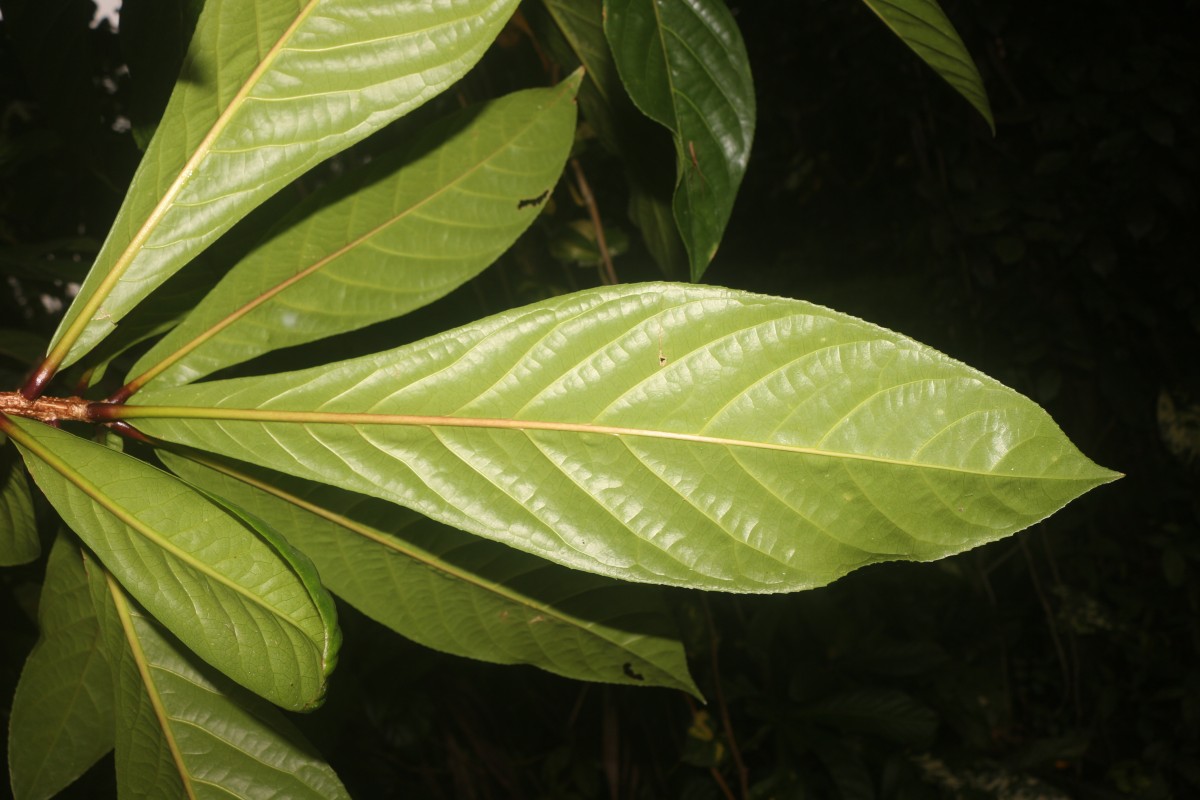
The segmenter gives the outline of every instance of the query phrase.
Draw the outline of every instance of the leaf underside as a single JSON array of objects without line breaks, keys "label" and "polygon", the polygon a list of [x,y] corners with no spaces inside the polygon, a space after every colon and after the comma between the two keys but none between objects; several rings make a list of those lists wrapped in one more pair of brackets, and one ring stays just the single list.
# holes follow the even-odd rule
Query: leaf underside
[{"label": "leaf underside", "polygon": [[209,461],[204,464],[164,450],[159,455],[170,469],[194,484],[225,497],[280,530],[316,564],[325,585],[356,608],[400,634],[442,652],[503,664],[526,663],[572,679],[677,688],[698,696],[666,605],[656,590],[565,569],[541,559],[456,530],[386,502],[245,465]]},{"label": "leaf underside", "polygon": [[117,413],[151,435],[407,506],[440,521],[574,568],[627,580],[746,592],[782,592],[823,585],[860,566],[881,560],[933,560],[1006,536],[1044,518],[1082,493],[1117,476],[1081,455],[1040,407],[999,383],[908,338],[809,303],[705,287],[647,284],[586,291],[518,309],[385,353],[300,372],[148,391]]}]

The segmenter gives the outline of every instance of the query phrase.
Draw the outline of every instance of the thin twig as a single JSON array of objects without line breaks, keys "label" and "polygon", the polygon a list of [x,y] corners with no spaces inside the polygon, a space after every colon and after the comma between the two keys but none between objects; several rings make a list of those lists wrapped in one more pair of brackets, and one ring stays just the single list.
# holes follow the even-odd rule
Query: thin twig
[{"label": "thin twig", "polygon": [[579,161],[577,158],[572,158],[571,163],[580,194],[589,212],[596,235],[596,242],[601,258],[601,281],[606,285],[616,285],[618,281],[608,247],[598,207]]},{"label": "thin twig", "polygon": [[1050,603],[1045,593],[1032,556],[1024,537],[1020,537],[1018,541],[1022,552],[1026,559],[1035,590],[1046,617],[1047,626],[1058,658],[1063,681],[1063,693],[1062,706],[1066,706],[1071,694],[1071,671],[1066,653],[1061,640]]},{"label": "thin twig", "polygon": [[717,634],[707,599],[702,596],[702,604],[709,630],[711,662],[712,667],[715,699],[738,776],[739,786],[742,800],[749,800],[749,788],[748,773],[733,730],[727,704],[724,697],[720,672]]}]

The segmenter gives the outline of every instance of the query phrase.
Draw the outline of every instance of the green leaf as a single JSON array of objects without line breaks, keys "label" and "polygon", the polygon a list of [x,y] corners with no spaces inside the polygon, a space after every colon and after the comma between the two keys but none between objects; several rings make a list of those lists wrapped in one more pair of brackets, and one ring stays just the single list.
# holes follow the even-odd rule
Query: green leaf
[{"label": "green leaf", "polygon": [[673,211],[690,258],[692,280],[699,280],[715,254],[731,212],[736,194],[746,169],[755,126],[755,98],[747,53],[737,25],[723,0],[605,0],[605,29],[621,78],[632,100],[646,115],[672,130],[678,167]]},{"label": "green leaf", "polygon": [[113,578],[97,568],[91,591],[100,615],[116,690],[116,768],[119,793],[121,797],[184,797],[188,798],[277,797],[320,800],[350,797],[331,768],[313,754],[313,749],[275,709],[207,669],[131,601]]},{"label": "green leaf", "polygon": [[804,718],[831,726],[846,732],[878,736],[899,745],[918,747],[928,746],[937,729],[938,719],[936,713],[907,694],[896,690],[879,688],[868,688],[835,694],[805,706],[801,713]]},{"label": "green leaf", "polygon": [[360,611],[406,637],[440,651],[501,664],[527,663],[572,679],[677,688],[698,696],[667,609],[658,591],[569,570],[493,542],[471,536],[385,502],[252,467],[194,460],[163,451],[159,455],[171,469],[193,484],[227,498],[286,534],[289,540],[314,560],[327,586]]},{"label": "green leaf", "polygon": [[960,37],[936,0],[862,0],[866,5],[909,47],[944,79],[982,115],[994,134],[995,124],[982,79],[975,64]]},{"label": "green leaf", "polygon": [[283,707],[301,711],[321,703],[340,641],[331,598],[320,588],[312,566],[303,556],[264,539],[262,532],[174,477],[129,456],[31,420],[14,419],[4,427],[20,448],[36,482],[62,517],[121,582],[123,586],[197,654],[241,684]]},{"label": "green leaf", "polygon": [[[187,382],[269,351],[355,329],[407,313],[451,291],[492,263],[531,224],[558,178],[573,141],[576,115],[574,97],[582,76],[578,72],[556,87],[518,92],[476,109],[468,109],[434,126],[408,151],[386,155],[343,183],[366,187],[352,193],[338,182],[315,193],[278,226],[278,235],[238,264],[184,322],[136,363],[131,372],[136,384],[153,380],[169,385]],[[329,197],[344,197],[330,205]]]},{"label": "green leaf", "polygon": [[142,405],[110,406],[102,413],[156,436],[408,506],[445,523],[572,567],[629,580],[748,592],[781,592],[823,585],[862,565],[883,560],[934,560],[1008,535],[1041,520],[1085,491],[1118,477],[1081,455],[1040,407],[990,378],[900,335],[809,303],[705,287],[649,283],[592,290],[513,310],[390,352],[299,372],[150,391],[136,397]]},{"label": "green leaf", "polygon": [[114,713],[111,674],[100,637],[100,629],[88,587],[88,576],[78,547],[70,536],[60,533],[51,549],[38,610],[40,638],[25,663],[13,701],[9,737],[8,759],[13,795],[18,800],[52,797],[77,779],[113,747]]},{"label": "green leaf", "polygon": [[41,550],[32,498],[26,477],[15,449],[7,446],[0,446],[0,566],[11,566],[28,563],[38,558]]},{"label": "green leaf", "polygon": [[55,336],[47,366],[73,363],[107,335],[132,307],[254,207],[306,170],[439,94],[475,64],[511,14],[517,0],[462,0],[453,4],[414,3],[397,0],[257,0],[253,2],[208,2],[202,12],[178,83],[101,253]]}]

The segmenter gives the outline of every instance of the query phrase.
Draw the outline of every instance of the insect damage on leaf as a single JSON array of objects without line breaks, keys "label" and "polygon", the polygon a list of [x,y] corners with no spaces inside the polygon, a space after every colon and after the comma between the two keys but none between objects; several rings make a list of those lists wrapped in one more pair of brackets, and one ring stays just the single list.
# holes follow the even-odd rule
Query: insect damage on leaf
[{"label": "insect damage on leaf", "polygon": [[517,206],[517,210],[522,210],[528,207],[533,207],[540,206],[546,200],[549,195],[549,188],[535,197],[519,200]]},{"label": "insect damage on leaf", "polygon": [[631,662],[625,662],[623,665],[623,671],[625,675],[631,679],[639,681],[644,681],[645,679],[643,675],[635,671]]}]

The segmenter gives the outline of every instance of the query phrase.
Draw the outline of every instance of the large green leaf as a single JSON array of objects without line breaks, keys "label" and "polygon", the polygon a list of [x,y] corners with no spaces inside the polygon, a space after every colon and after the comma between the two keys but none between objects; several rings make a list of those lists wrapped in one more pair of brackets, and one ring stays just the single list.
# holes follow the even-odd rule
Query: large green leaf
[{"label": "large green leaf", "polygon": [[136,398],[145,405],[108,406],[103,415],[129,420],[149,434],[409,506],[438,520],[560,563],[622,579],[751,592],[787,591],[821,585],[867,563],[896,559],[931,560],[989,542],[1033,524],[1089,489],[1117,477],[1080,455],[1041,407],[991,379],[903,336],[808,303],[705,287],[647,284],[586,291],[518,309],[389,352],[300,372],[150,391]]},{"label": "large green leaf", "polygon": [[115,760],[120,797],[244,798],[277,797],[318,800],[350,797],[331,768],[312,753],[313,749],[275,709],[209,670],[143,612],[111,577],[95,566],[90,589],[99,617],[113,674],[116,702]]},{"label": "large green leaf", "polygon": [[277,528],[314,561],[326,586],[364,613],[406,637],[443,652],[502,664],[525,663],[574,679],[678,688],[698,696],[667,609],[657,590],[572,571],[487,540],[471,536],[385,502],[244,465],[196,461],[163,451],[160,456],[173,471],[203,489],[227,498]]},{"label": "large green leaf", "polygon": [[866,5],[908,46],[943,78],[981,114],[994,133],[995,125],[986,92],[978,69],[958,34],[936,0],[862,0]]},{"label": "large green leaf", "polygon": [[176,88],[98,259],[56,334],[47,366],[75,361],[91,349],[138,302],[251,209],[306,170],[443,91],[477,61],[510,15],[517,0],[460,0],[454,3],[414,3],[403,0],[256,0],[252,2],[208,2],[202,12]]},{"label": "large green leaf", "polygon": [[100,637],[100,630],[88,586],[88,576],[78,547],[70,537],[60,533],[50,551],[38,610],[40,637],[24,666],[13,701],[9,734],[8,759],[13,796],[19,800],[52,797],[75,780],[113,747],[114,717],[111,673]]},{"label": "large green leaf", "polygon": [[[138,382],[183,383],[271,350],[311,341],[405,314],[451,291],[492,263],[536,218],[544,198],[557,180],[574,138],[575,116],[574,96],[582,76],[578,72],[556,87],[519,92],[444,120],[414,144],[416,152],[425,154],[414,160],[410,152],[397,152],[376,160],[348,182],[365,188],[352,193],[338,183],[314,194],[279,225],[280,234],[239,263],[190,315],[131,369]],[[328,197],[340,195],[344,198],[329,205]]]},{"label": "large green leaf", "polygon": [[340,640],[331,598],[322,590],[311,563],[281,541],[267,541],[262,528],[223,508],[180,480],[134,458],[29,419],[12,419],[3,426],[21,449],[33,477],[57,511],[131,593],[196,653],[238,682],[279,705],[299,711],[317,705],[323,697]]},{"label": "large green leaf", "polygon": [[41,549],[31,492],[15,448],[0,445],[0,566],[10,566],[31,562],[40,555]]},{"label": "large green leaf", "polygon": [[736,194],[746,169],[755,126],[755,99],[747,52],[736,24],[724,0],[605,0],[605,29],[621,78],[632,100],[645,114],[670,129],[674,136],[677,166],[674,214],[689,255],[692,279],[698,281],[715,254],[731,212]]}]

